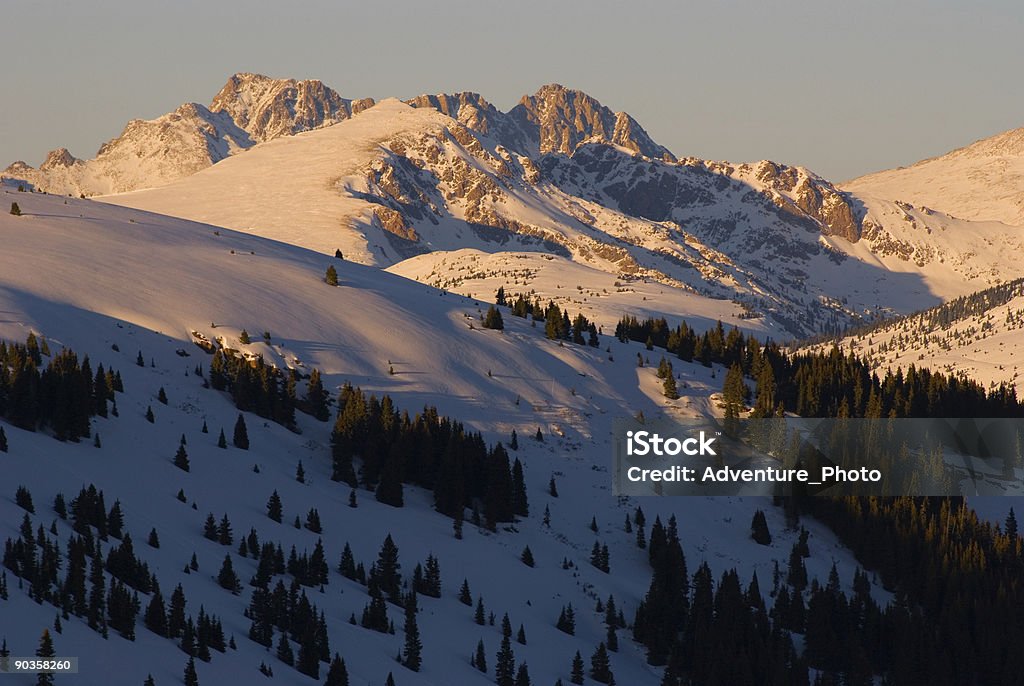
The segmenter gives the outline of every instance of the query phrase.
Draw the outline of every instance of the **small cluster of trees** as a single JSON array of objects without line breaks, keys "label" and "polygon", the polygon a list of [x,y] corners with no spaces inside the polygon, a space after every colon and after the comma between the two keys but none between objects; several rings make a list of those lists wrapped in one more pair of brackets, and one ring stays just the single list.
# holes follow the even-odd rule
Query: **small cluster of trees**
[{"label": "small cluster of trees", "polygon": [[[16,427],[32,431],[49,428],[57,439],[75,441],[91,435],[90,419],[95,416],[108,417],[108,403],[112,403],[116,415],[115,392],[123,391],[120,373],[105,369],[101,364],[94,373],[88,357],[79,362],[78,356],[71,350],[66,348],[55,354],[51,354],[47,341],[30,334],[24,344],[11,344],[0,341],[0,415]],[[44,368],[43,357],[49,358]]]}]

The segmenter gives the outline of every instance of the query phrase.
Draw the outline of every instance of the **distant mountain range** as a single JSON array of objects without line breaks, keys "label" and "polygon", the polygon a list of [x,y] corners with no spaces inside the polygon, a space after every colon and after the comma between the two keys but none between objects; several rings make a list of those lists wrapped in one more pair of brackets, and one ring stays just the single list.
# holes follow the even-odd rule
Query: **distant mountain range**
[{"label": "distant mountain range", "polygon": [[[655,283],[662,311],[701,314],[716,310],[776,337],[786,338],[842,329],[853,323],[916,310],[1024,275],[1024,265],[1013,255],[1024,248],[1024,230],[1009,224],[1003,195],[992,197],[992,210],[944,214],[940,202],[906,202],[895,171],[884,185],[868,176],[840,187],[804,168],[764,161],[740,165],[678,156],[654,141],[629,114],[613,111],[585,93],[551,83],[504,113],[475,93],[423,95],[404,101],[348,100],[318,81],[277,80],[253,74],[236,74],[207,107],[192,103],[150,122],[133,121],[91,161],[78,160],[60,148],[37,169],[15,162],[3,175],[51,192],[106,196],[102,200],[244,231],[378,266],[466,293],[501,282],[500,272],[517,275],[501,285],[572,304],[607,324],[629,309],[620,302],[602,304],[605,277],[553,288],[545,272],[565,273],[569,261],[612,277],[614,290]],[[1020,147],[1005,141],[975,148],[1008,158]],[[465,261],[475,251],[490,256],[483,270]],[[948,164],[960,164],[962,155],[951,153]]]}]

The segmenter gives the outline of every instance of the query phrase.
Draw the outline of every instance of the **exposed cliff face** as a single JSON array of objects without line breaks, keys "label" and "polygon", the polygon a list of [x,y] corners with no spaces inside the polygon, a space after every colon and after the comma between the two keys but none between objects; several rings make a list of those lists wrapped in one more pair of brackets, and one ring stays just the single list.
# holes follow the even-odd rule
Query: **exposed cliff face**
[{"label": "exposed cliff face", "polygon": [[614,113],[595,99],[580,91],[572,90],[558,84],[545,85],[532,96],[524,96],[518,105],[509,112],[509,116],[538,144],[540,152],[559,152],[571,155],[583,142],[598,142],[614,144],[656,159],[675,160],[674,156],[665,148],[655,143],[633,119],[623,112]]},{"label": "exposed cliff face", "polygon": [[405,102],[415,107],[430,107],[455,119],[471,130],[487,135],[507,148],[531,156],[541,153],[556,152],[571,155],[584,143],[593,142],[617,145],[649,157],[671,161],[676,158],[665,148],[655,143],[639,124],[625,112],[614,113],[588,94],[556,84],[542,86],[534,95],[523,96],[518,105],[504,114],[477,94],[467,92],[452,94],[422,95]]},{"label": "exposed cliff face", "polygon": [[239,127],[248,132],[254,141],[262,142],[284,135],[289,135],[342,121],[352,116],[352,103],[318,80],[273,79],[259,74],[242,73],[232,76],[211,103],[210,110],[214,112],[226,112]]}]

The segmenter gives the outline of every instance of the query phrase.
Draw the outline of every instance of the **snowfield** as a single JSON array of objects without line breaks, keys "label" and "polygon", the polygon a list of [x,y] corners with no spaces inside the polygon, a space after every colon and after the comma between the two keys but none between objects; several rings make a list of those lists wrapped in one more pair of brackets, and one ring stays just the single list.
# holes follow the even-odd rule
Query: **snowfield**
[{"label": "snowfield", "polygon": [[[594,603],[613,594],[629,622],[651,578],[647,558],[622,523],[641,504],[649,522],[676,515],[690,573],[706,560],[717,574],[735,566],[745,584],[756,571],[763,590],[770,589],[774,563],[784,567],[798,532],[785,529],[782,512],[763,499],[628,499],[611,497],[609,423],[613,417],[636,413],[698,416],[716,412],[723,371],[676,362],[682,399],[665,401],[653,367],[637,368],[638,351],[656,367],[660,353],[604,335],[598,349],[548,341],[526,320],[506,315],[504,332],[481,329],[479,317],[493,299],[493,283],[472,283],[477,300],[322,253],[351,248],[338,224],[346,209],[290,200],[310,179],[281,170],[277,195],[253,210],[254,235],[97,202],[3,189],[3,203],[18,202],[25,216],[0,215],[0,338],[22,342],[30,332],[121,372],[127,392],[118,395],[119,417],[93,420],[103,444],[65,443],[4,424],[11,451],[0,455],[0,538],[16,537],[24,512],[13,503],[16,486],[28,486],[35,501],[34,527],[55,525],[62,546],[71,530],[50,508],[57,491],[69,499],[90,482],[104,491],[108,506],[119,498],[138,554],[158,577],[165,597],[181,582],[193,616],[200,608],[219,616],[238,647],[197,666],[201,684],[264,684],[256,668],[262,660],[274,668],[274,684],[309,685],[311,681],[247,638],[248,581],[256,563],[201,536],[205,516],[228,514],[237,538],[255,527],[260,539],[311,552],[318,536],[288,523],[314,506],[321,516],[331,582],[322,591],[307,588],[311,601],[327,613],[331,648],[345,657],[353,685],[382,684],[389,671],[399,686],[491,683],[501,626],[479,626],[455,596],[464,577],[498,619],[507,611],[514,627],[524,624],[528,645],[513,644],[517,661],[526,660],[535,684],[567,683],[571,658],[578,649],[586,661],[605,633]],[[466,523],[464,541],[453,538],[451,520],[433,512],[431,494],[406,486],[404,509],[385,506],[361,489],[355,510],[348,506],[349,487],[330,481],[330,425],[298,413],[299,434],[247,414],[251,450],[216,448],[218,430],[230,432],[238,413],[227,395],[204,388],[192,369],[211,360],[195,343],[195,332],[279,366],[321,371],[332,396],[346,380],[376,394],[387,393],[410,414],[429,404],[499,442],[517,430],[530,503],[530,516],[493,534]],[[388,532],[396,539],[404,576],[431,553],[439,557],[443,598],[420,598],[423,669],[415,674],[394,661],[403,641],[400,612],[389,606],[398,634],[381,634],[347,623],[367,602],[366,589],[338,575],[336,564],[345,541],[368,568]],[[79,684],[139,686],[150,672],[158,685],[179,683],[187,657],[175,644],[144,629],[140,616],[135,644],[113,633],[107,641],[73,617],[54,638],[57,654],[80,657]],[[13,655],[32,655],[42,629],[54,625],[54,607],[32,603],[9,573],[10,601],[0,601],[0,631]],[[810,577],[825,579],[834,561],[847,591],[857,563],[826,528],[809,520],[811,557],[806,561]],[[658,685],[661,674],[622,630],[619,650],[611,658],[617,684]],[[183,196],[197,217],[217,222],[228,208],[243,208],[266,189],[231,180],[238,191],[219,202]],[[210,185],[249,155],[272,157],[286,145],[276,140],[192,177]],[[219,587],[214,577],[228,552],[245,587],[237,597]],[[757,508],[765,509],[774,542],[762,547],[749,540],[750,521]],[[327,159],[339,154],[319,144],[340,126],[287,140]],[[601,573],[587,561],[595,539],[609,545],[611,574]],[[562,604],[577,608],[577,635],[568,636],[553,627]],[[266,206],[278,206],[292,232],[256,226]],[[491,674],[483,675],[468,664],[478,639],[484,640]],[[276,488],[284,504],[284,525],[267,519],[265,501]],[[170,464],[181,434],[186,436],[191,473]],[[389,110],[385,102],[344,124],[358,126]],[[333,263],[339,272],[338,288],[323,283],[324,270]],[[706,324],[715,313],[694,304],[695,324]],[[610,308],[592,310],[603,318],[632,301],[623,296]],[[538,563],[533,569],[518,561],[527,544]],[[151,527],[159,532],[160,549],[144,544]],[[546,486],[554,474],[561,496],[550,498]],[[199,572],[182,572],[194,551]],[[281,243],[302,233],[306,248]],[[686,301],[677,301],[671,315],[688,313]],[[301,459],[307,483],[293,478]],[[238,342],[243,328],[253,337],[248,346]],[[551,527],[542,526],[544,507],[550,507]],[[311,192],[335,195],[329,188],[307,186]],[[157,416],[152,425],[143,418],[148,406]],[[593,516],[600,527],[596,535],[587,528]],[[170,403],[156,401],[162,387]],[[540,427],[544,443],[530,438]],[[140,351],[148,366],[135,366]],[[188,504],[174,498],[182,488]]]}]

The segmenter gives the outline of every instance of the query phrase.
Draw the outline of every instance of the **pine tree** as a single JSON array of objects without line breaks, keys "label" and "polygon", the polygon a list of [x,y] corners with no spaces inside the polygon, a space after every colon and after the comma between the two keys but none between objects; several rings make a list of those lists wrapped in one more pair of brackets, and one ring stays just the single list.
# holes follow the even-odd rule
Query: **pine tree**
[{"label": "pine tree", "polygon": [[476,624],[481,625],[485,625],[486,620],[485,615],[485,609],[481,595],[478,599],[474,615],[474,620]]},{"label": "pine tree", "polygon": [[160,387],[157,398],[159,403],[166,405],[168,404],[168,398],[164,388]]},{"label": "pine tree", "polygon": [[513,428],[511,435],[509,446],[511,450],[516,451],[518,450],[519,445],[516,431]]},{"label": "pine tree", "polygon": [[155,587],[151,599],[147,607],[144,617],[144,625],[151,631],[159,636],[165,637],[168,635],[167,618],[166,611],[163,598],[158,587]]},{"label": "pine tree", "polygon": [[223,428],[221,428],[217,444],[218,448],[225,449],[227,448],[227,444],[225,434]]},{"label": "pine tree", "polygon": [[498,309],[493,305],[491,305],[483,319],[483,327],[488,329],[499,330],[503,330],[504,326],[502,315]]},{"label": "pine tree", "polygon": [[167,620],[167,636],[173,639],[181,637],[184,628],[186,623],[185,616],[186,601],[181,584],[179,583],[172,594]]},{"label": "pine tree", "polygon": [[151,406],[148,406],[145,416],[146,420],[150,423],[155,423],[155,417],[153,412]]},{"label": "pine tree", "polygon": [[268,499],[267,509],[268,517],[281,524],[283,517],[282,502],[276,490],[274,490],[269,500]]},{"label": "pine tree", "polygon": [[16,216],[21,216],[22,212],[17,202],[12,202],[10,210],[10,214]]},{"label": "pine tree", "polygon": [[305,471],[301,460],[300,459],[297,465],[295,478],[297,482],[301,483],[305,483]]},{"label": "pine tree", "polygon": [[174,465],[185,472],[190,472],[190,462],[184,445],[179,445],[177,452],[173,461]]},{"label": "pine tree", "polygon": [[666,398],[670,400],[674,400],[679,398],[679,395],[676,382],[670,366],[668,375],[664,378],[663,385],[663,393]]},{"label": "pine tree", "polygon": [[467,606],[471,606],[472,604],[471,593],[468,580],[464,579],[459,591],[458,598],[461,603]]},{"label": "pine tree", "polygon": [[591,667],[590,672],[591,678],[600,683],[607,684],[612,680],[612,674],[610,668],[610,661],[605,644],[601,642],[593,655],[591,659]]},{"label": "pine tree", "polygon": [[281,632],[279,636],[279,640],[277,648],[277,656],[279,660],[290,666],[294,665],[294,655],[287,636],[287,632]]},{"label": "pine tree", "polygon": [[535,566],[535,561],[531,550],[529,546],[527,545],[522,552],[520,560],[527,566],[531,568]]},{"label": "pine tree", "polygon": [[571,603],[567,606],[563,606],[556,624],[556,628],[570,635],[575,635],[575,613]]},{"label": "pine tree", "polygon": [[331,286],[338,286],[338,276],[336,268],[332,264],[326,270],[324,279],[327,284]]},{"label": "pine tree", "polygon": [[475,668],[484,673],[488,671],[485,653],[485,649],[483,641],[479,640],[476,648],[475,655],[471,657],[471,662]]},{"label": "pine tree", "polygon": [[330,664],[324,686],[349,686],[349,679],[346,666],[344,661],[336,652]]},{"label": "pine tree", "polygon": [[8,447],[8,440],[5,432],[3,428],[4,427],[0,427],[0,452],[7,453],[9,448]]},{"label": "pine tree", "polygon": [[531,686],[531,681],[526,661],[519,664],[519,666],[516,675],[514,686]]},{"label": "pine tree", "polygon": [[1018,534],[1018,525],[1014,510],[1011,506],[1005,521],[1004,531],[1006,535],[1014,545]]},{"label": "pine tree", "polygon": [[238,448],[245,450],[249,450],[249,440],[244,416],[240,413],[237,420],[234,428],[233,441],[233,445]]},{"label": "pine tree", "polygon": [[756,510],[751,523],[751,538],[760,545],[770,545],[772,539],[766,519],[765,514],[761,509]]},{"label": "pine tree", "polygon": [[574,656],[572,661],[571,670],[570,683],[580,685],[584,683],[584,662],[578,650]]},{"label": "pine tree", "polygon": [[514,673],[515,675],[515,659],[508,636],[504,636],[499,649],[496,654],[495,671],[495,681],[498,686],[515,686]]},{"label": "pine tree", "polygon": [[549,481],[549,496],[558,498],[558,492],[556,482],[554,476],[552,475]]},{"label": "pine tree", "polygon": [[[50,633],[48,629],[44,629],[40,639],[38,647],[35,653],[37,657],[44,658],[51,658],[56,656],[54,645]],[[37,679],[36,686],[51,686],[54,682],[54,678],[52,673],[39,672]]]},{"label": "pine tree", "polygon": [[234,571],[230,556],[226,554],[221,569],[218,575],[218,582],[221,587],[236,594],[242,590],[237,575]]},{"label": "pine tree", "polygon": [[517,643],[523,645],[527,644],[526,636],[524,627],[521,623],[517,633],[516,639]]},{"label": "pine tree", "polygon": [[251,343],[251,338],[247,331],[248,330],[243,329],[239,336],[239,342],[246,345]]},{"label": "pine tree", "polygon": [[184,682],[185,686],[199,686],[199,681],[195,666],[194,658],[190,657],[186,665],[184,672]]},{"label": "pine tree", "polygon": [[410,593],[410,597],[406,604],[405,613],[405,623],[404,627],[405,635],[404,654],[403,663],[406,668],[418,672],[422,663],[421,657],[422,645],[416,620],[415,590]]}]

